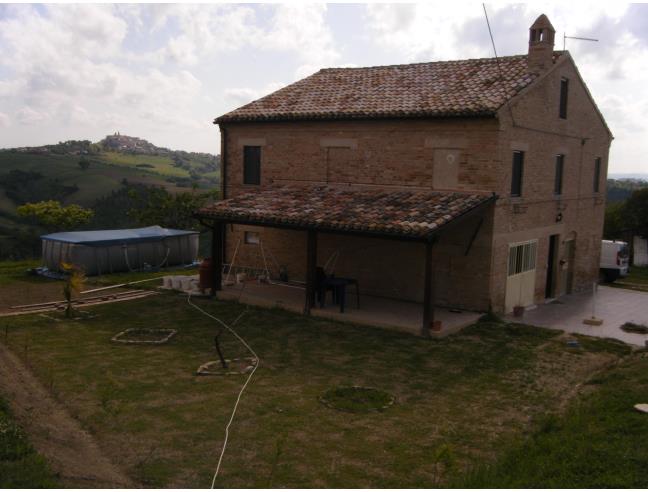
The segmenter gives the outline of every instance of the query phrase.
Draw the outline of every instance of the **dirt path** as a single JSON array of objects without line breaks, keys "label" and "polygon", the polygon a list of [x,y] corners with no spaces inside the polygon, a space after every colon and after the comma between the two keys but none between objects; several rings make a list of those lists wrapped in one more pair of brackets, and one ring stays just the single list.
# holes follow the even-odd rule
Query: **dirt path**
[{"label": "dirt path", "polygon": [[7,400],[14,415],[29,437],[30,441],[39,453],[45,457],[53,471],[58,474],[64,486],[79,488],[132,488],[138,486],[106,458],[90,434],[81,427],[78,421],[71,417],[64,407],[54,399],[18,358],[0,343],[0,392]]}]

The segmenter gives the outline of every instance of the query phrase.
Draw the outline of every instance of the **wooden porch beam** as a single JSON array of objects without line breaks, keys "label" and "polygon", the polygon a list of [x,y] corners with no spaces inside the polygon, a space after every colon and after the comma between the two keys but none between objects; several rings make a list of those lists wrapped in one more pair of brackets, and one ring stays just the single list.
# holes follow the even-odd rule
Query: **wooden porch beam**
[{"label": "wooden porch beam", "polygon": [[306,280],[304,315],[310,315],[312,306],[315,304],[315,288],[317,257],[317,231],[310,229],[307,232],[307,249]]},{"label": "wooden porch beam", "polygon": [[431,325],[434,321],[434,280],[432,255],[433,247],[435,240],[433,239],[425,243],[424,276],[424,287],[423,310],[421,332],[421,336],[429,339]]},{"label": "wooden porch beam", "polygon": [[212,238],[211,245],[211,259],[212,257],[211,274],[212,284],[211,295],[215,296],[217,291],[222,290],[222,276],[223,254],[224,230],[224,224],[221,222],[215,222],[211,228],[211,234]]}]

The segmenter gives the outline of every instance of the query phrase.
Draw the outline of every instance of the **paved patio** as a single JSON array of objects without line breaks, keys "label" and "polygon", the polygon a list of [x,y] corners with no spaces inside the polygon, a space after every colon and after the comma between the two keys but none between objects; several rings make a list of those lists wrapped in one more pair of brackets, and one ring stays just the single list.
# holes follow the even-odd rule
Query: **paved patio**
[{"label": "paved patio", "polygon": [[563,296],[558,301],[538,306],[534,309],[526,311],[522,319],[509,316],[506,319],[520,321],[528,324],[558,329],[573,333],[578,333],[593,336],[614,338],[633,345],[644,346],[648,335],[628,333],[620,329],[621,325],[628,321],[648,325],[648,293],[599,285],[594,308],[594,316],[603,320],[602,326],[594,326],[583,324],[583,320],[592,316],[592,292]]},{"label": "paved patio", "polygon": [[[364,295],[360,299],[360,307],[357,306],[355,290],[352,286],[347,294],[347,303],[344,314],[339,312],[339,306],[332,304],[329,296],[325,308],[314,307],[311,311],[312,315],[349,322],[400,330],[419,335],[422,321],[422,304]],[[303,287],[278,284],[269,284],[248,281],[243,284],[224,286],[222,291],[216,293],[219,299],[238,300],[244,303],[266,307],[277,307],[299,313],[303,313],[305,291]],[[475,322],[482,314],[468,311],[452,312],[446,309],[435,308],[435,319],[440,320],[442,327],[441,332],[431,332],[432,336],[438,337],[454,333]]]}]

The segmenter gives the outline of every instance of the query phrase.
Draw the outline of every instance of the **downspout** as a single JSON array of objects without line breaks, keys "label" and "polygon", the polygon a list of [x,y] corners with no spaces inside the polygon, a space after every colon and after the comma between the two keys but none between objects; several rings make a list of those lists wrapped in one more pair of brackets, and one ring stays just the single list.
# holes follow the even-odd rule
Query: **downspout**
[{"label": "downspout", "polygon": [[226,195],[227,165],[227,131],[224,126],[219,124],[219,129],[221,133],[221,151],[220,155],[221,173],[221,199],[225,199]]},{"label": "downspout", "polygon": [[[224,125],[219,124],[219,128],[221,133],[221,156],[220,160],[221,168],[221,198],[223,201],[226,197],[226,185],[227,175],[226,171],[227,167],[227,131]],[[227,262],[227,228],[225,225],[222,230],[222,257],[223,263]]]}]

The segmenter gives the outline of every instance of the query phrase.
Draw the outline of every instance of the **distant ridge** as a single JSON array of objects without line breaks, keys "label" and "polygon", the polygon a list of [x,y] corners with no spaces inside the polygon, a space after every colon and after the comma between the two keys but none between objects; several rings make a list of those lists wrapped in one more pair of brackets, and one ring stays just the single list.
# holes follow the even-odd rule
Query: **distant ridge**
[{"label": "distant ridge", "polygon": [[612,179],[632,179],[648,181],[648,173],[608,173],[608,177]]},{"label": "distant ridge", "polygon": [[8,151],[31,154],[85,155],[98,153],[102,151],[136,154],[172,156],[176,155],[185,158],[190,156],[206,160],[210,159],[218,161],[218,156],[209,153],[191,152],[180,150],[174,150],[164,147],[159,147],[142,138],[125,135],[116,132],[93,144],[90,140],[70,140],[48,145],[29,147],[21,147],[0,149],[0,151]]}]

